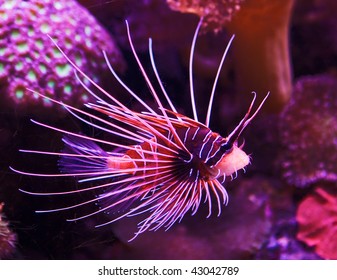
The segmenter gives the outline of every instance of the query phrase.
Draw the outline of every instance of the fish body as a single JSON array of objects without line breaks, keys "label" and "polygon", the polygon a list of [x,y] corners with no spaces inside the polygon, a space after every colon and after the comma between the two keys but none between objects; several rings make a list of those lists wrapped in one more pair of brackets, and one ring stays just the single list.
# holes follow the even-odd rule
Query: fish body
[{"label": "fish body", "polygon": [[[22,191],[32,195],[48,196],[76,194],[95,190],[99,195],[79,203],[65,207],[36,211],[47,213],[80,208],[92,203],[101,205],[97,210],[69,220],[74,221],[102,213],[109,213],[112,219],[98,226],[110,224],[120,219],[146,213],[146,218],[139,223],[134,237],[148,230],[156,230],[163,227],[168,229],[183,218],[186,213],[195,214],[201,204],[207,203],[210,216],[216,207],[219,216],[223,207],[228,201],[228,195],[223,183],[228,176],[233,177],[250,163],[250,158],[238,144],[239,136],[260,110],[268,95],[263,100],[254,113],[251,113],[256,98],[255,94],[246,114],[230,134],[224,137],[209,128],[209,124],[214,93],[222,65],[233,37],[228,44],[221,60],[212,90],[205,123],[201,123],[198,119],[194,97],[192,64],[197,35],[203,20],[198,25],[192,43],[190,59],[190,91],[193,114],[193,119],[178,113],[165,90],[155,66],[152,49],[152,41],[149,39],[149,50],[152,67],[168,106],[164,106],[138,57],[133,45],[128,24],[127,28],[131,49],[158,108],[154,110],[125,84],[115,72],[104,52],[105,59],[113,75],[131,96],[145,108],[143,112],[135,112],[103,89],[89,77],[72,61],[67,56],[52,38],[51,39],[75,70],[76,77],[86,90],[96,99],[95,103],[86,104],[87,110],[79,109],[45,96],[47,100],[58,104],[79,120],[95,128],[123,139],[115,142],[89,136],[55,127],[35,121],[39,125],[63,133],[64,150],[58,153],[43,151],[21,150],[24,152],[60,156],[59,164],[60,174],[43,174],[26,172],[12,169],[20,174],[44,177],[75,177],[80,185],[79,189],[62,192],[48,192],[42,193]],[[100,96],[89,89],[83,79],[87,80],[101,92]],[[31,90],[34,94],[42,95]]]}]

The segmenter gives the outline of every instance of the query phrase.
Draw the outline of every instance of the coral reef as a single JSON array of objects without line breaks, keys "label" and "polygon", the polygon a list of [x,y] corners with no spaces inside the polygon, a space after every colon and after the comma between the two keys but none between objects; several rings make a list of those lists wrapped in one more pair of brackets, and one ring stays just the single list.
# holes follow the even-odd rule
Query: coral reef
[{"label": "coral reef", "polygon": [[304,242],[309,246],[314,246],[316,253],[326,259],[337,259],[337,200],[336,185],[332,188],[328,189],[321,187],[317,187],[314,192],[304,198],[300,204],[297,211],[297,220],[299,224],[299,230],[297,236],[298,239]]},{"label": "coral reef", "polygon": [[65,1],[33,0],[29,1],[17,0],[3,1],[0,7],[0,92],[1,90],[0,101],[2,109],[8,112],[15,111],[20,114],[43,114],[49,117],[56,117],[64,111],[58,109],[49,101],[26,90],[28,88],[35,90],[47,96],[55,98],[76,106],[80,106],[88,101],[89,97],[74,76],[72,68],[46,34],[54,38],[62,49],[94,80],[102,82],[104,77],[101,73],[108,70],[101,51],[105,50],[109,55],[111,61],[117,68],[121,68],[123,64],[120,53],[111,37],[95,19],[82,7],[74,1]]},{"label": "coral reef", "polygon": [[337,169],[336,165],[337,155],[337,121],[336,117],[337,103],[337,79],[330,75],[316,75],[318,76],[304,77],[299,79],[295,85],[292,100],[285,109],[281,116],[280,129],[280,134],[283,147],[280,160],[283,171],[283,175],[289,184],[293,184],[299,187],[304,187],[319,181],[332,182],[337,182]]},{"label": "coral reef", "polygon": [[297,226],[296,221],[290,221],[287,223],[280,223],[274,226],[274,231],[272,235],[268,240],[257,253],[255,257],[257,259],[289,260],[317,260],[322,259],[314,251],[308,250],[307,246],[300,241],[296,237],[296,232]]},{"label": "coral reef", "polygon": [[[337,194],[336,189],[336,105],[337,71],[336,0],[330,0],[205,0],[125,0],[121,1],[63,0],[9,0],[0,2],[0,201],[4,202],[6,217],[0,212],[0,258],[49,259],[324,259],[336,259]],[[44,173],[58,172],[57,157],[19,154],[17,149],[37,149],[45,151],[59,152],[63,147],[60,133],[47,131],[31,122],[21,114],[36,114],[38,118],[52,117],[52,125],[88,135],[96,133],[70,116],[64,117],[63,110],[24,90],[27,87],[75,106],[81,106],[86,100],[83,89],[63,58],[47,36],[51,35],[71,59],[80,64],[85,72],[125,104],[137,107],[133,99],[118,93],[105,64],[100,49],[107,50],[114,68],[123,70],[124,66],[118,46],[128,61],[128,69],[123,81],[146,101],[152,99],[131,56],[124,19],[128,20],[133,42],[150,78],[154,78],[148,58],[148,38],[152,37],[155,60],[164,85],[177,109],[191,116],[187,77],[191,40],[200,16],[204,16],[204,32],[198,37],[193,68],[197,106],[202,120],[206,112],[210,89],[225,45],[234,32],[236,37],[226,59],[219,81],[211,124],[215,132],[227,133],[239,119],[254,90],[261,99],[269,90],[268,109],[275,114],[258,116],[244,134],[245,148],[254,158],[246,173],[232,183],[228,177],[225,184],[230,196],[229,205],[223,207],[221,217],[212,216],[206,220],[208,205],[193,217],[188,217],[167,231],[149,232],[128,243],[136,224],[142,217],[131,218],[110,226],[95,228],[102,220],[112,218],[107,215],[93,217],[74,223],[65,222],[69,218],[78,217],[82,212],[67,211],[37,215],[34,210],[49,209],[69,203],[79,203],[84,196],[58,197],[30,197],[16,190],[20,188],[38,192],[66,190],[74,185],[74,181],[58,177],[41,179],[12,173],[7,166]],[[297,81],[292,90],[292,74]],[[110,141],[109,135],[103,134],[102,139]],[[92,205],[89,211],[98,209]]]},{"label": "coral reef", "polygon": [[307,247],[303,242],[299,241],[296,237],[298,227],[297,222],[295,217],[296,213],[296,206],[294,203],[294,189],[280,181],[273,181],[273,189],[271,193],[268,197],[268,205],[270,209],[270,213],[272,222],[272,228],[270,234],[254,257],[257,259],[296,260],[301,259],[312,260],[321,259],[318,255]]}]

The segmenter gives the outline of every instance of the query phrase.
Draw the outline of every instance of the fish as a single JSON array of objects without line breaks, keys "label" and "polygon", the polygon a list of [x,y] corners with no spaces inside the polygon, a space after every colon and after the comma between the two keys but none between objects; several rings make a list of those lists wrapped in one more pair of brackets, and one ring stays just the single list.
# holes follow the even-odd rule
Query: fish
[{"label": "fish", "polygon": [[[77,221],[103,213],[108,213],[112,217],[106,222],[96,225],[96,227],[106,226],[124,218],[141,215],[145,217],[138,224],[132,240],[146,231],[155,231],[162,228],[168,230],[175,224],[180,222],[187,213],[195,214],[203,203],[208,206],[208,218],[217,208],[217,215],[220,216],[224,205],[228,203],[228,194],[224,185],[227,177],[235,178],[239,170],[244,170],[250,163],[252,158],[243,151],[243,145],[238,144],[239,137],[255,117],[269,96],[269,91],[253,113],[252,112],[256,98],[255,92],[246,114],[230,134],[224,137],[209,128],[215,90],[225,58],[234,39],[234,34],[230,39],[223,53],[214,81],[211,93],[205,122],[199,121],[195,98],[193,80],[193,60],[197,38],[202,22],[202,18],[196,27],[191,46],[189,62],[189,77],[190,95],[193,117],[189,117],[178,112],[166,91],[156,67],[151,38],[149,40],[149,55],[153,71],[161,91],[161,97],[156,91],[134,47],[129,25],[126,20],[126,27],[129,43],[134,57],[158,108],[155,110],[126,85],[113,68],[106,53],[103,51],[104,58],[113,76],[130,95],[143,107],[142,111],[134,111],[120,101],[97,84],[70,59],[50,36],[55,45],[73,68],[76,77],[86,91],[94,98],[95,102],[85,104],[87,110],[77,108],[58,100],[43,95],[31,89],[29,91],[61,106],[77,119],[96,129],[117,137],[118,141],[107,140],[67,130],[34,120],[32,122],[43,127],[62,133],[65,147],[61,152],[55,152],[21,149],[20,152],[58,156],[60,173],[54,174],[33,173],[10,168],[21,175],[45,177],[75,177],[80,188],[61,192],[33,192],[21,189],[26,194],[38,196],[60,196],[84,193],[94,191],[99,194],[76,204],[57,208],[35,211],[39,213],[48,213],[75,209],[95,203],[99,205],[98,209],[68,220]],[[88,81],[98,90],[99,94],[90,89],[84,79]]]}]

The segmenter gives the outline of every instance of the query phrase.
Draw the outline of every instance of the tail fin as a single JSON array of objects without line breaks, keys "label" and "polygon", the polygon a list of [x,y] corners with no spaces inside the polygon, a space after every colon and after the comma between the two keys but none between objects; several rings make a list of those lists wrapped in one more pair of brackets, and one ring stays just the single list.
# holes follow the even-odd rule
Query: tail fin
[{"label": "tail fin", "polygon": [[58,162],[59,168],[62,173],[67,173],[71,174],[82,173],[101,172],[107,170],[107,161],[109,154],[106,152],[95,143],[93,141],[79,137],[69,135],[65,135],[62,140],[65,144],[65,147],[62,152],[64,154]]}]

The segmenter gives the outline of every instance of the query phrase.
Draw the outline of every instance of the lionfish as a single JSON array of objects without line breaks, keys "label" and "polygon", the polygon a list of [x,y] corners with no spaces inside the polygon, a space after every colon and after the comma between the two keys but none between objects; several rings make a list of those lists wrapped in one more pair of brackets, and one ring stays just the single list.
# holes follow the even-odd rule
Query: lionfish
[{"label": "lionfish", "polygon": [[[193,88],[193,57],[198,34],[202,23],[202,18],[196,29],[191,46],[189,64],[189,80],[193,119],[178,113],[163,85],[156,67],[152,47],[152,40],[149,38],[149,55],[154,74],[169,108],[164,107],[137,54],[130,33],[130,28],[126,20],[126,26],[129,43],[134,57],[158,107],[158,112],[154,110],[124,83],[113,69],[105,52],[103,54],[109,69],[115,78],[131,96],[143,106],[145,110],[141,112],[135,112],[104,90],[88,76],[68,57],[51,37],[50,38],[74,69],[75,76],[85,89],[96,99],[96,103],[88,103],[89,112],[71,106],[29,89],[28,90],[62,106],[79,120],[95,128],[116,136],[122,137],[125,141],[116,142],[108,141],[55,127],[33,120],[36,124],[64,134],[63,141],[66,149],[58,153],[34,150],[19,150],[23,152],[60,156],[59,165],[61,174],[40,174],[21,171],[11,168],[16,172],[26,175],[45,177],[76,177],[80,185],[85,182],[94,182],[94,185],[62,192],[39,192],[20,191],[33,195],[50,196],[76,194],[95,190],[101,193],[89,200],[66,207],[36,211],[40,213],[49,213],[83,207],[92,203],[100,205],[99,209],[67,221],[75,221],[106,212],[112,213],[112,217],[108,222],[100,223],[97,227],[112,223],[120,219],[146,213],[146,218],[139,223],[134,238],[147,230],[156,230],[163,227],[168,229],[181,220],[188,211],[194,216],[201,203],[208,204],[208,218],[216,206],[219,217],[223,205],[227,205],[228,195],[223,183],[226,177],[236,175],[238,170],[244,169],[250,162],[250,158],[238,143],[239,136],[260,110],[269,93],[265,97],[254,113],[251,113],[256,97],[255,92],[247,112],[241,121],[227,137],[223,137],[209,128],[213,98],[221,69],[234,36],[232,36],[223,53],[212,88],[205,123],[201,123],[198,119]],[[100,93],[108,102],[88,88],[82,79],[87,79]],[[103,149],[98,144],[112,146],[111,152]],[[126,141],[132,141],[133,145],[125,145]],[[85,117],[91,118],[95,122],[89,122]],[[99,114],[104,114],[108,119],[100,117]]]}]

